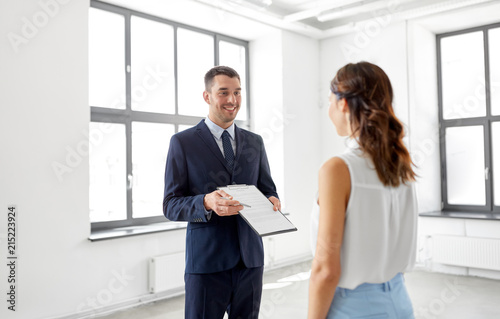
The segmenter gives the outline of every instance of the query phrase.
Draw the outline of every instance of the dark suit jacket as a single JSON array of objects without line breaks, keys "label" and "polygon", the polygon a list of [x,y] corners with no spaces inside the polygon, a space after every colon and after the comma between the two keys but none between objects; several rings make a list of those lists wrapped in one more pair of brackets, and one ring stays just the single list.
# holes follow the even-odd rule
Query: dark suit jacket
[{"label": "dark suit jacket", "polygon": [[219,186],[225,186],[229,184],[240,184],[255,185],[266,197],[277,196],[275,185],[271,177],[269,165],[262,138],[257,134],[235,127],[236,155],[233,173],[228,167],[224,157],[213,136],[203,120],[197,126],[175,134],[171,139],[166,164],[163,209],[164,214],[170,221],[188,221],[186,240],[186,273],[210,273],[231,269],[239,262],[240,257],[248,268],[263,266],[263,247],[261,239],[239,215],[221,217],[212,212],[211,220],[207,220],[203,203],[204,195],[214,191]]}]

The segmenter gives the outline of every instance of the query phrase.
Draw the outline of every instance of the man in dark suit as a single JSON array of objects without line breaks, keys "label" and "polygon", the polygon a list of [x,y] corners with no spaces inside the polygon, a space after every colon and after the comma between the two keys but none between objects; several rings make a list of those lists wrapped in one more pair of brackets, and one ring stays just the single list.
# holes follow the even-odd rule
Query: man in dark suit
[{"label": "man in dark suit", "polygon": [[230,67],[218,66],[208,71],[205,76],[205,90],[202,95],[209,107],[209,113],[207,118],[194,127],[178,133],[171,138],[165,173],[165,185],[163,207],[164,215],[171,221],[188,221],[186,237],[185,300],[185,318],[221,319],[227,310],[230,319],[243,319],[258,318],[262,288],[262,281],[264,258],[262,240],[237,213],[245,208],[225,192],[216,188],[232,184],[254,185],[273,203],[275,211],[281,208],[274,182],[271,177],[269,165],[262,138],[258,135],[235,126],[234,120],[240,108],[241,100],[241,88],[239,74]]}]

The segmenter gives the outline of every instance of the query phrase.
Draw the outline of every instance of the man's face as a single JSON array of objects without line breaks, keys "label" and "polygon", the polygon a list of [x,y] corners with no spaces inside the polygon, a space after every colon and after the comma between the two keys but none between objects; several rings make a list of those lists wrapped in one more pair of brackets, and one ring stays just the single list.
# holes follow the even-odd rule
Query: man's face
[{"label": "man's face", "polygon": [[203,95],[205,100],[209,105],[209,117],[214,123],[223,128],[229,127],[233,122],[240,108],[241,102],[241,90],[240,83],[237,77],[231,78],[225,75],[218,75],[214,77],[212,86],[210,92],[205,91]]}]

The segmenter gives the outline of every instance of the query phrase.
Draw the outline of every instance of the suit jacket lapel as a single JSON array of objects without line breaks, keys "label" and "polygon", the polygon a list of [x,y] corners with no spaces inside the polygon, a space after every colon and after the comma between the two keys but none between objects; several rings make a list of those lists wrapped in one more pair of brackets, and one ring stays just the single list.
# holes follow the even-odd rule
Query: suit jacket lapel
[{"label": "suit jacket lapel", "polygon": [[236,164],[239,160],[242,153],[243,148],[243,144],[245,143],[241,129],[235,125],[235,131],[236,149],[236,153],[235,162]]},{"label": "suit jacket lapel", "polygon": [[227,171],[231,173],[231,171],[227,164],[227,162],[222,154],[220,149],[215,140],[212,134],[206,125],[203,119],[197,126],[197,133],[217,159],[223,164]]}]

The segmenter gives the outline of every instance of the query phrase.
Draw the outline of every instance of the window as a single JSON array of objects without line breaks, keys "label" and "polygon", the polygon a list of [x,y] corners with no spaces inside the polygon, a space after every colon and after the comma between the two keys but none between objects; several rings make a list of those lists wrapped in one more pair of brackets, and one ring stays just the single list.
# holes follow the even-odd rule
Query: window
[{"label": "window", "polygon": [[92,1],[89,13],[89,100],[91,112],[91,122],[89,128],[90,159],[90,218],[93,231],[128,226],[142,225],[167,221],[162,211],[164,169],[170,138],[174,134],[195,125],[208,114],[208,107],[201,97],[204,87],[203,79],[205,72],[215,65],[228,65],[237,70],[241,78],[243,93],[246,98],[236,119],[237,126],[249,128],[250,119],[248,105],[248,43],[244,41],[97,1]]},{"label": "window", "polygon": [[500,23],[466,30],[437,35],[439,98],[439,115],[441,135],[442,188],[443,210],[450,211],[485,212],[500,212]]}]

